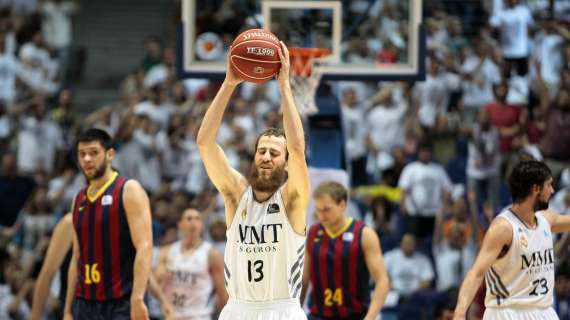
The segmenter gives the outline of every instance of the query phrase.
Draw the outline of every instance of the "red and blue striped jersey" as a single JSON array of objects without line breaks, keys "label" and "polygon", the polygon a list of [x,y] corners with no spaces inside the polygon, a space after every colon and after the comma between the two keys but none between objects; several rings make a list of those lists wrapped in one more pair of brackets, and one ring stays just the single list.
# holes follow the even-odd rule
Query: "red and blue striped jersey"
[{"label": "red and blue striped jersey", "polygon": [[77,272],[78,280],[76,288],[76,297],[88,300],[104,301],[114,299],[120,299],[131,294],[133,279],[133,268],[136,252],[131,237],[122,198],[124,186],[127,179],[114,173],[112,178],[104,185],[94,199],[87,198],[87,187],[83,188],[76,196],[73,208],[73,222],[79,243],[79,256],[77,262]]},{"label": "red and blue striped jersey", "polygon": [[329,234],[322,224],[315,224],[310,228],[307,240],[308,253],[310,257],[310,282],[312,286],[309,305],[311,315],[321,318],[348,319],[360,319],[367,312],[370,302],[370,275],[366,265],[362,245],[362,234],[364,223],[357,220],[352,220],[346,229],[335,235]]}]

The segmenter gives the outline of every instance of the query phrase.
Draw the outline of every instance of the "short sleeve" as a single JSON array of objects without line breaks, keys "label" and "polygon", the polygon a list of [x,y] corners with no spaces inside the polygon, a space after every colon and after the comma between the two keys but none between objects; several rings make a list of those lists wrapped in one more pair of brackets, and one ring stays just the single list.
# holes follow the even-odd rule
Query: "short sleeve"
[{"label": "short sleeve", "polygon": [[412,169],[411,165],[407,165],[403,170],[398,183],[398,187],[405,190],[405,189],[409,189],[411,186],[412,173],[413,167]]}]

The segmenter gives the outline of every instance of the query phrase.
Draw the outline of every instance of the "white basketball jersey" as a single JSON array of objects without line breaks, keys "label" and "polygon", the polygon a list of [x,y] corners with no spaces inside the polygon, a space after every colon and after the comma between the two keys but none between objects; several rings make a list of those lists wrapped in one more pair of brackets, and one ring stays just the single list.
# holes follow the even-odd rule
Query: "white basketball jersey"
[{"label": "white basketball jersey", "polygon": [[485,274],[486,288],[485,307],[505,307],[514,308],[518,307],[531,308],[547,308],[553,305],[554,277],[554,262],[553,239],[550,226],[548,222],[541,212],[534,213],[538,224],[535,229],[529,229],[521,219],[509,209],[505,209],[498,217],[505,219],[511,224],[513,231],[512,243],[506,255],[496,261]]},{"label": "white basketball jersey", "polygon": [[252,189],[250,185],[242,196],[230,227],[227,231],[227,243],[224,256],[225,264],[225,280],[226,288],[230,298],[250,302],[297,298],[300,296],[304,256],[305,236],[297,234],[290,224],[286,213],[282,196],[282,188],[277,191],[266,201],[262,203],[255,201]]},{"label": "white basketball jersey", "polygon": [[172,245],[169,251],[167,259],[167,271],[171,275],[170,280],[166,285],[164,289],[166,297],[174,306],[176,310],[176,319],[180,319],[211,316],[213,309],[213,280],[209,271],[208,256],[212,245],[208,242],[204,242],[190,255],[186,255],[182,253],[182,246],[180,240]]}]

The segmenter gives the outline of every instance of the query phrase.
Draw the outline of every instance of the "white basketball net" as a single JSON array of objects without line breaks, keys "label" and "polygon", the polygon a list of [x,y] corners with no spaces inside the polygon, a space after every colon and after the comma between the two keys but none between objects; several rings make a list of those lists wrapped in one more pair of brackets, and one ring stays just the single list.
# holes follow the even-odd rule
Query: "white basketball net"
[{"label": "white basketball net", "polygon": [[309,58],[309,61],[305,63],[300,57],[296,59],[292,59],[290,82],[291,82],[292,92],[296,102],[297,107],[301,115],[311,115],[319,112],[315,101],[316,91],[319,85],[322,75],[322,68],[323,60],[318,58]]}]

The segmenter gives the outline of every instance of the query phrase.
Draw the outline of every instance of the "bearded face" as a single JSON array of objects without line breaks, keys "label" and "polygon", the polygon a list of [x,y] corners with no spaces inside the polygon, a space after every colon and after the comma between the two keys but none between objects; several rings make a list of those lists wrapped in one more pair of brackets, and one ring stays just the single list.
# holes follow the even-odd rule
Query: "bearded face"
[{"label": "bearded face", "polygon": [[84,172],[83,172],[87,180],[95,180],[101,178],[105,173],[108,165],[107,161],[102,162],[99,166],[95,168],[95,171],[90,175],[89,175]]},{"label": "bearded face", "polygon": [[254,163],[252,163],[248,180],[253,189],[257,191],[264,192],[272,193],[278,190],[281,185],[286,181],[287,173],[284,166],[272,168],[268,173],[264,172],[269,169],[260,168]]},{"label": "bearded face", "polygon": [[113,154],[113,150],[106,151],[99,142],[81,142],[78,146],[78,160],[82,172],[88,181],[95,180],[102,177],[105,173],[112,160]]},{"label": "bearded face", "polygon": [[537,211],[542,211],[548,209],[549,205],[549,200],[552,195],[554,191],[554,189],[552,185],[554,179],[550,178],[543,184],[540,194],[536,197],[535,201],[534,206],[535,213]]},{"label": "bearded face", "polygon": [[278,190],[281,185],[285,182],[287,176],[286,165],[286,143],[284,137],[268,136],[262,136],[259,140],[254,160],[251,166],[248,178],[249,183],[255,191],[272,193]]}]

